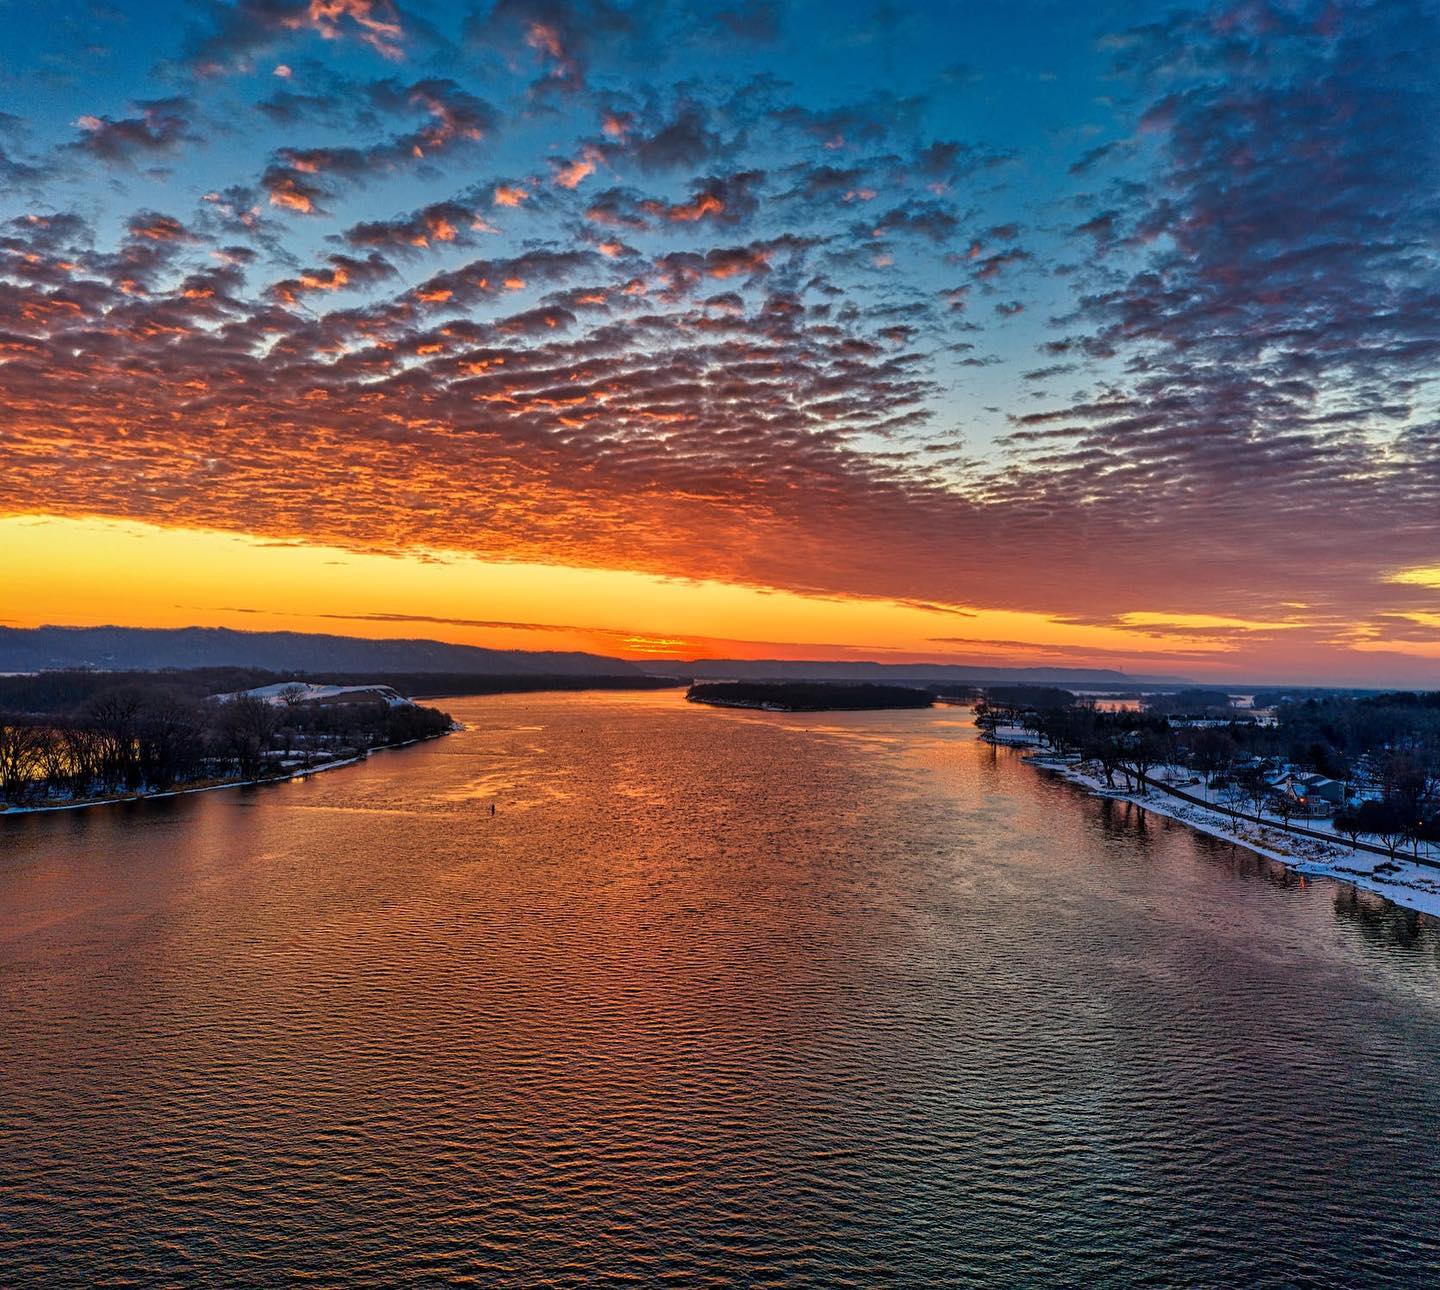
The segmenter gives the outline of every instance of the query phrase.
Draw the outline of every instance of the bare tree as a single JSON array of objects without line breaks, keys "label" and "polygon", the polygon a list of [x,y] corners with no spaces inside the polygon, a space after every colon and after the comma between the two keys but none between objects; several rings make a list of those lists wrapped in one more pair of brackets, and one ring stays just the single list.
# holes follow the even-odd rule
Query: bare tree
[{"label": "bare tree", "polygon": [[142,697],[134,690],[116,690],[96,697],[87,708],[83,722],[99,739],[100,777],[111,787],[136,790],[144,779],[139,757],[138,737],[142,708]]},{"label": "bare tree", "polygon": [[72,724],[60,731],[65,770],[64,777],[59,783],[77,796],[85,796],[102,776],[102,741],[96,733],[84,725]]},{"label": "bare tree", "polygon": [[1158,733],[1146,730],[1132,735],[1128,742],[1123,770],[1127,767],[1135,776],[1139,790],[1143,792],[1147,788],[1149,772],[1166,757],[1167,741]]},{"label": "bare tree", "polygon": [[179,780],[193,776],[201,758],[203,727],[196,706],[174,693],[161,692],[147,698],[137,726],[137,749],[144,779],[152,787],[169,788]]},{"label": "bare tree", "polygon": [[17,804],[21,803],[33,787],[40,773],[41,757],[44,740],[44,729],[30,723],[6,721],[0,723],[0,795],[7,801]]},{"label": "bare tree", "polygon": [[1208,728],[1200,730],[1196,735],[1192,747],[1192,759],[1194,766],[1203,774],[1207,787],[1212,786],[1217,776],[1228,770],[1234,759],[1236,748],[1234,740],[1229,733],[1220,729]]},{"label": "bare tree", "polygon": [[254,696],[244,695],[226,702],[221,715],[221,730],[224,747],[234,761],[236,769],[241,778],[256,778],[263,767],[266,752],[278,723],[278,713],[275,707]]}]

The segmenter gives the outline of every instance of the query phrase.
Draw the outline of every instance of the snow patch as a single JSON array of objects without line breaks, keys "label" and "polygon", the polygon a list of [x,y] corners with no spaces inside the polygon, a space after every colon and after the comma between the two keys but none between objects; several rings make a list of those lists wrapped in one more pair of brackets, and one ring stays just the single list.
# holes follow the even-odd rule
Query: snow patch
[{"label": "snow patch", "polygon": [[346,686],[293,682],[282,682],[214,696],[218,702],[228,702],[244,697],[253,697],[275,706],[345,702],[382,702],[393,708],[414,706],[412,702],[387,685],[356,685]]}]

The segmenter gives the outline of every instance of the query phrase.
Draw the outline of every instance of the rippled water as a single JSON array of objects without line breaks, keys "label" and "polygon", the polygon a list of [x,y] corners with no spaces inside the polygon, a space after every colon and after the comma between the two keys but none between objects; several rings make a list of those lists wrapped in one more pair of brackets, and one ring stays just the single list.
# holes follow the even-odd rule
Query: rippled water
[{"label": "rippled water", "polygon": [[1426,1284],[1439,1278],[1440,938],[1429,922],[1073,789],[977,743],[962,711],[795,717],[688,707],[677,694],[533,696],[453,701],[465,733],[291,785],[0,822],[0,1284],[578,1284]]}]

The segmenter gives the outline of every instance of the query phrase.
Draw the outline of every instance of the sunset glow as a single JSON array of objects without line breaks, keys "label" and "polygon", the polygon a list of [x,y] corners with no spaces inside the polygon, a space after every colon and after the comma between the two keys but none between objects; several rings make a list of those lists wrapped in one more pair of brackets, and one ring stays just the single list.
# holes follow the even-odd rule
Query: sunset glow
[{"label": "sunset glow", "polygon": [[[35,8],[10,14],[11,72],[0,117],[0,618],[11,624],[228,625],[595,651],[625,657],[764,657],[1092,665],[1190,677],[1425,684],[1440,657],[1440,444],[1437,440],[1433,151],[1421,134],[1437,94],[1424,49],[1435,19],[1425,6],[1234,5],[1131,24],[1077,9],[1035,25],[1021,11],[853,13],[765,4],[672,9],[527,1],[422,13],[390,0],[238,0],[107,13],[83,49]],[[1379,95],[1360,70],[1380,64],[1390,80]]]},{"label": "sunset glow", "polygon": [[[1110,653],[1139,664],[1178,654],[1188,660],[1227,650],[1226,643],[1191,633],[1058,621],[1042,614],[945,608],[869,598],[805,596],[717,582],[673,579],[637,572],[481,561],[463,553],[438,551],[392,556],[206,531],[165,529],[136,523],[31,516],[0,521],[0,540],[12,557],[17,603],[32,610],[8,625],[32,626],[53,622],[103,626],[123,618],[132,625],[172,627],[201,621],[244,630],[305,630],[384,638],[430,636],[499,648],[583,649],[625,657],[877,657],[895,661],[921,659],[1053,661],[1071,658],[1076,651]],[[546,617],[562,604],[578,622],[558,622]],[[226,588],[227,603],[216,601],[219,587]],[[427,605],[426,613],[396,606]]]},{"label": "sunset glow", "polygon": [[1333,1286],[1436,1284],[1440,1081],[1440,0],[0,0],[0,1286],[541,1286]]}]

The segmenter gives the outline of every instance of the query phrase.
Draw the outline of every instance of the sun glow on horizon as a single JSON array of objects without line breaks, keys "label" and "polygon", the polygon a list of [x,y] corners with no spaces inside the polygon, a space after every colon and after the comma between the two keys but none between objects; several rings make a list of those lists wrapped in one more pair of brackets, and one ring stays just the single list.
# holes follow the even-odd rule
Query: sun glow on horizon
[{"label": "sun glow on horizon", "polygon": [[679,579],[629,571],[484,561],[465,554],[426,550],[397,556],[207,530],[170,528],[130,521],[33,515],[0,518],[0,560],[8,570],[5,619],[9,625],[223,626],[243,630],[296,630],[378,638],[425,637],[492,648],[582,650],[629,658],[774,657],[1122,667],[1132,670],[1191,672],[1223,659],[1231,646],[1225,628],[1245,631],[1282,625],[1203,616],[1135,612],[1109,624],[1080,623],[1022,611],[911,604],[895,600],[809,596],[770,588]]}]

